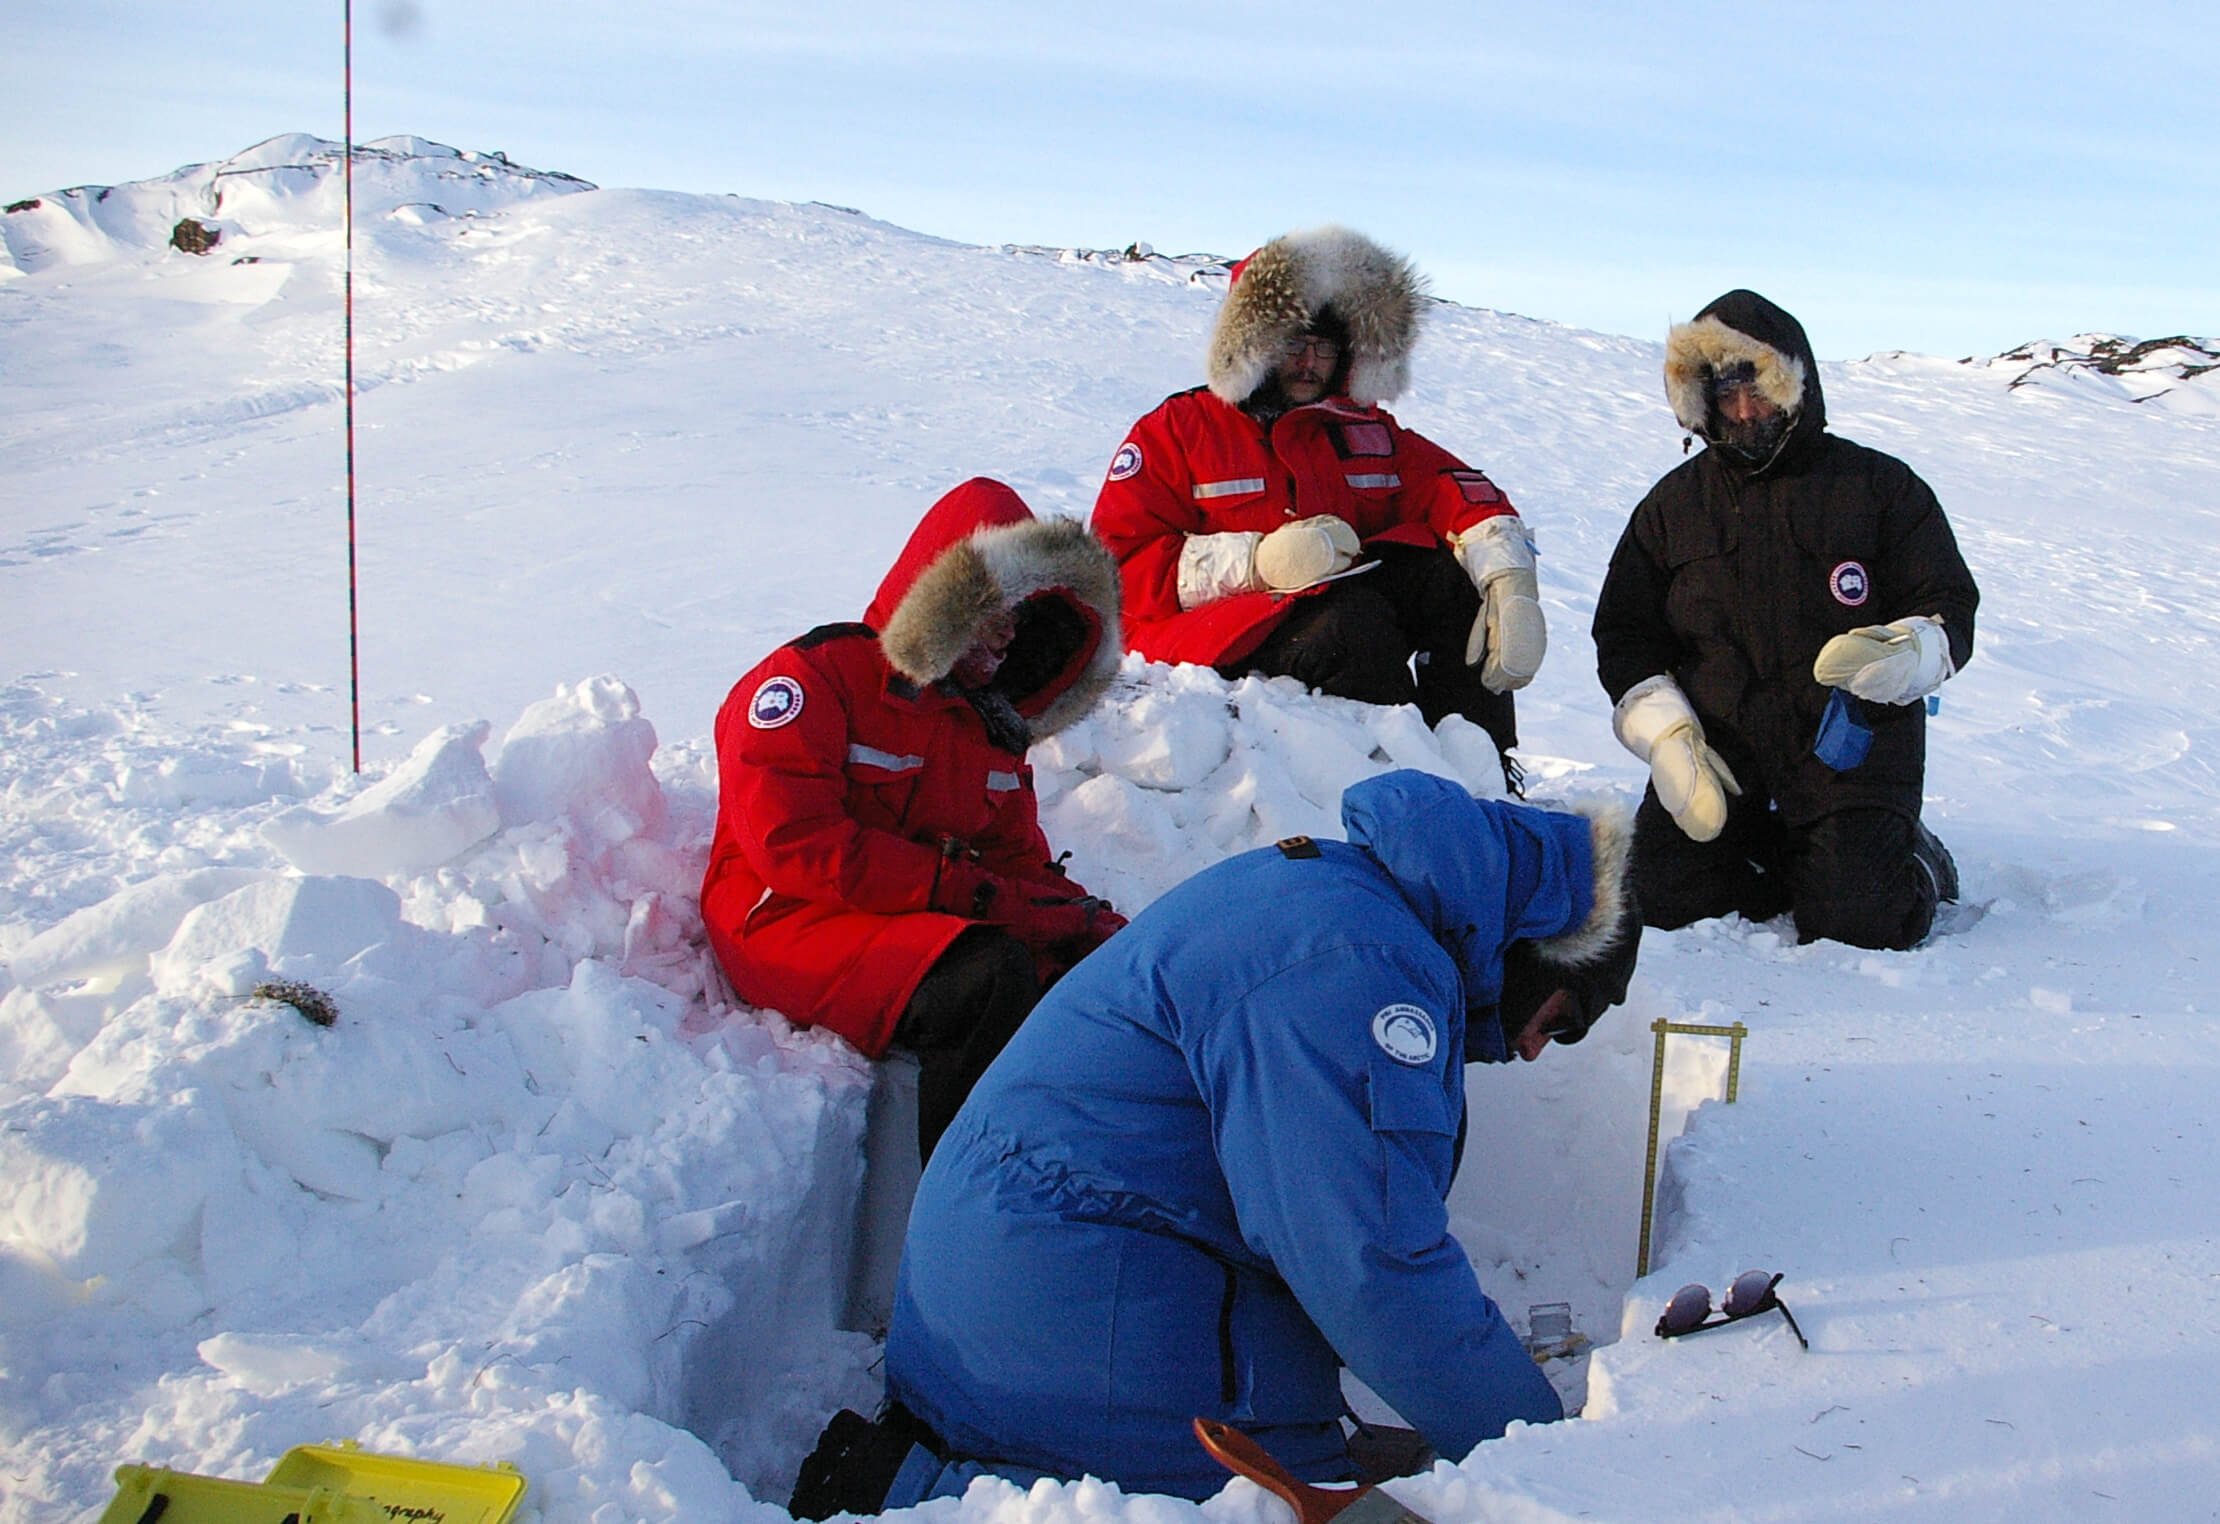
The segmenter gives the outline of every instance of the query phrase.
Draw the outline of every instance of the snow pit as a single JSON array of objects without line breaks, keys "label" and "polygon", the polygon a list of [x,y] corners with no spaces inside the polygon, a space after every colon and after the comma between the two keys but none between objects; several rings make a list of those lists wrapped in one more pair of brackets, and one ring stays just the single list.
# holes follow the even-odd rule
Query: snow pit
[{"label": "snow pit", "polygon": [[[402,1412],[452,1437],[456,1457],[510,1458],[549,1405],[577,1401],[667,1425],[755,1498],[779,1501],[829,1412],[877,1401],[876,1353],[916,1168],[899,1058],[875,1069],[838,1040],[735,1005],[703,947],[694,899],[715,798],[706,760],[689,753],[657,775],[655,732],[623,682],[595,677],[529,706],[485,764],[486,723],[438,728],[378,781],[343,780],[306,802],[278,792],[237,811],[222,862],[137,883],[26,941],[11,964],[11,1040],[45,1056],[21,1067],[0,1140],[0,1165],[18,1186],[4,1222],[11,1305],[65,1310],[43,1336],[66,1367],[102,1311],[142,1326],[173,1417],[199,1405],[251,1406],[272,1447],[361,1431]],[[1097,715],[1035,751],[1048,831],[1082,880],[1135,910],[1207,862],[1299,832],[1337,836],[1340,789],[1391,766],[1422,765],[1500,793],[1500,765],[1483,732],[1305,694],[1295,685],[1129,662]],[[1547,1063],[1475,1071],[1469,1165],[1455,1210],[1484,1282],[1516,1319],[1532,1301],[1568,1301],[1595,1336],[1630,1281],[1647,1048],[1631,1018]],[[310,984],[339,1012],[329,1029],[251,992],[273,978]],[[338,1392],[348,1414],[293,1433],[286,1415]],[[1598,1115],[1626,1124],[1598,1143]]]}]

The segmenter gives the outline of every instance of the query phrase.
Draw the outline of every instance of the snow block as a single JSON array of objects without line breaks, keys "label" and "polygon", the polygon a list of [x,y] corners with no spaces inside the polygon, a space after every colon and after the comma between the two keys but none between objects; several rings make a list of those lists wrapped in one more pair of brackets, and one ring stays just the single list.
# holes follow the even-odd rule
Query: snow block
[{"label": "snow block", "polygon": [[[422,1375],[422,1366],[367,1347],[343,1335],[225,1332],[200,1341],[195,1350],[203,1364],[228,1376],[241,1388],[258,1397],[272,1397],[306,1386],[322,1388],[344,1382],[390,1382],[407,1380]],[[404,1510],[383,1509],[389,1517],[415,1517]]]},{"label": "snow block", "polygon": [[1130,703],[1105,709],[1096,717],[1096,745],[1103,769],[1152,790],[1175,791],[1193,788],[1223,764],[1232,749],[1231,714],[1221,693],[1148,690]]},{"label": "snow block", "polygon": [[638,698],[624,682],[605,675],[558,687],[555,696],[527,707],[505,737],[490,770],[502,825],[511,827],[534,822],[570,821],[582,840],[604,849],[663,826],[666,801],[649,765],[658,743],[652,724],[641,716]]},{"label": "snow block", "polygon": [[26,943],[7,964],[14,981],[26,989],[90,980],[112,985],[121,978],[143,970],[150,956],[169,942],[188,913],[196,907],[275,876],[257,869],[214,867],[161,876],[130,886],[105,900],[75,912]]},{"label": "snow block", "polygon": [[619,1137],[652,1134],[668,1111],[666,1040],[674,1037],[683,1006],[660,987],[643,980],[625,978],[603,962],[587,959],[575,965],[571,984],[566,989],[531,991],[491,1010],[490,1020],[507,1036],[527,1071],[542,1085],[567,1091],[578,1107]]},{"label": "snow block", "polygon": [[99,994],[66,994],[18,988],[0,996],[0,1099],[12,1099],[45,1093],[68,1069],[73,1059],[98,1033],[110,1009],[110,1000]]},{"label": "snow block", "polygon": [[116,1275],[171,1249],[199,1210],[211,1187],[236,1171],[236,1152],[222,1122],[201,1106],[116,1104],[83,1097],[39,1098],[0,1110],[0,1177],[10,1182],[8,1198],[0,1210],[0,1237],[33,1250],[73,1280]]},{"label": "snow block", "polygon": [[380,1155],[374,1141],[359,1133],[316,1124],[281,1105],[258,1104],[254,1092],[236,1098],[226,1109],[236,1136],[245,1147],[304,1187],[328,1198],[374,1202],[380,1195]]},{"label": "snow block", "polygon": [[276,879],[254,884],[188,912],[168,945],[151,960],[156,989],[165,995],[190,996],[207,992],[243,996],[270,970],[305,978],[332,977],[350,958],[397,937],[402,926],[398,896],[384,885],[362,878],[317,877],[294,880]]},{"label": "snow block", "polygon": [[294,866],[307,873],[377,878],[415,873],[447,863],[497,832],[502,824],[493,786],[481,753],[491,727],[486,721],[442,727],[425,737],[394,772],[334,813],[303,806],[284,812],[262,825],[261,838]]},{"label": "snow block", "polygon": [[1462,715],[1451,714],[1444,717],[1434,733],[1434,738],[1453,775],[1477,798],[1507,798],[1499,749],[1485,730]]}]

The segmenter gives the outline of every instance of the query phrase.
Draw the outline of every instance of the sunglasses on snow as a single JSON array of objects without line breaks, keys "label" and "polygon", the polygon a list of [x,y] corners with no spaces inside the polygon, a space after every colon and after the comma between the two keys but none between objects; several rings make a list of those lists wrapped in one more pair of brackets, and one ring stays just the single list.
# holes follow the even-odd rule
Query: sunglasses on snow
[{"label": "sunglasses on snow", "polygon": [[1688,1284],[1675,1293],[1667,1304],[1654,1330],[1659,1338],[1673,1338],[1721,1327],[1778,1309],[1805,1351],[1810,1345],[1787,1307],[1778,1298],[1774,1291],[1783,1274],[1754,1269],[1740,1274],[1730,1285],[1719,1306],[1720,1318],[1712,1319],[1712,1297],[1708,1288],[1700,1284]]}]

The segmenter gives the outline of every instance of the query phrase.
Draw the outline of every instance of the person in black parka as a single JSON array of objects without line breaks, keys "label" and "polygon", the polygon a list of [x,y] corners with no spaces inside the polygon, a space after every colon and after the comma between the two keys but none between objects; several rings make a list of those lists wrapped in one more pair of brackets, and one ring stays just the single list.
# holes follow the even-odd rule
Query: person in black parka
[{"label": "person in black parka", "polygon": [[1677,420],[1708,447],[1661,479],[1636,508],[1611,560],[1592,623],[1600,674],[1620,741],[1652,768],[1636,824],[1634,881],[1646,924],[1667,929],[1734,912],[1756,921],[1793,910],[1800,941],[1828,938],[1870,948],[1911,948],[1928,934],[1938,902],[1957,898],[1956,867],[1921,819],[1927,696],[1971,657],[1978,590],[1933,491],[1900,460],[1828,433],[1816,358],[1798,320],[1760,295],[1736,289],[1668,334],[1664,383]]}]

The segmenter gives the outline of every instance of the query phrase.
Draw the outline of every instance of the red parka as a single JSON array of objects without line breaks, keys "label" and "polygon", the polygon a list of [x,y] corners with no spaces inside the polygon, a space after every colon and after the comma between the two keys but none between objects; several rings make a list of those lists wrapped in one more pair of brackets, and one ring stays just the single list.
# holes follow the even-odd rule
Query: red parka
[{"label": "red parka", "polygon": [[[979,477],[956,488],[927,512],[860,623],[823,626],[776,650],[733,687],[716,721],[720,806],[700,903],[711,944],[741,1000],[834,1030],[873,1058],[882,1053],[919,979],[962,930],[1031,898],[1076,899],[1086,892],[1057,869],[1040,826],[1025,745],[1080,718],[1106,688],[1121,656],[1116,567],[1081,523],[1037,519],[1004,484]],[[970,698],[943,679],[991,620],[1014,610],[1018,629],[988,695]]]},{"label": "red parka", "polygon": [[[1489,517],[1516,513],[1507,498],[1485,477],[1427,439],[1400,426],[1381,406],[1405,387],[1426,304],[1423,280],[1400,256],[1345,228],[1324,227],[1277,237],[1235,266],[1207,346],[1205,387],[1173,395],[1137,423],[1112,459],[1092,516],[1095,528],[1119,563],[1129,644],[1153,660],[1219,665],[1246,657],[1292,609],[1291,595],[1267,591],[1237,592],[1182,611],[1177,587],[1181,554],[1189,535],[1271,531],[1297,519],[1328,514],[1343,518],[1364,542],[1433,546]],[[1327,397],[1264,422],[1241,407],[1262,395],[1289,343],[1308,333],[1328,333],[1343,343],[1343,359]]]},{"label": "red parka", "polygon": [[1178,563],[1188,535],[1273,530],[1300,518],[1329,513],[1347,521],[1367,544],[1435,545],[1491,516],[1516,513],[1506,496],[1486,477],[1422,436],[1399,425],[1387,411],[1339,396],[1289,410],[1267,425],[1204,387],[1171,396],[1136,424],[1116,453],[1094,509],[1093,525],[1119,563],[1129,644],[1151,660],[1217,665],[1246,657],[1292,609],[1292,594],[1243,591],[1182,611],[1178,596]]}]

